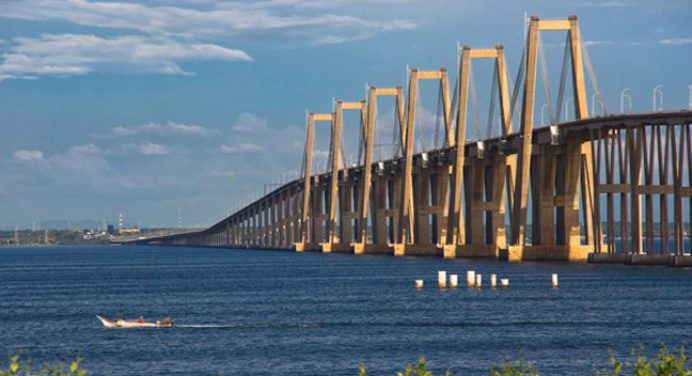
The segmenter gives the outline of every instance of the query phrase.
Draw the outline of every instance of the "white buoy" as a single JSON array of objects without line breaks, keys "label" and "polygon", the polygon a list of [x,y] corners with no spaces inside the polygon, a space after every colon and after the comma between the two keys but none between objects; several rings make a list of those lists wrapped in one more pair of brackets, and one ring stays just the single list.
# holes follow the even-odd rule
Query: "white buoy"
[{"label": "white buoy", "polygon": [[476,278],[475,285],[476,288],[481,288],[482,286],[482,275],[480,274],[476,274]]},{"label": "white buoy", "polygon": [[492,288],[495,288],[497,284],[497,278],[496,274],[491,274],[490,279],[490,284]]},{"label": "white buoy", "polygon": [[558,287],[558,274],[554,273],[553,273],[551,279],[553,289]]},{"label": "white buoy", "polygon": [[447,276],[446,271],[438,271],[438,287],[442,289],[446,288],[447,280]]},{"label": "white buoy", "polygon": [[418,280],[415,280],[415,287],[418,289],[422,289],[424,285],[424,280],[420,279],[416,279]]},{"label": "white buoy", "polygon": [[449,276],[449,280],[450,288],[457,288],[458,286],[458,275],[456,274],[452,274]]},{"label": "white buoy", "polygon": [[508,279],[505,278],[500,280],[500,286],[504,288],[504,287],[508,287],[509,285],[509,279]]},{"label": "white buoy", "polygon": [[467,271],[467,287],[474,287],[475,285],[475,271]]}]

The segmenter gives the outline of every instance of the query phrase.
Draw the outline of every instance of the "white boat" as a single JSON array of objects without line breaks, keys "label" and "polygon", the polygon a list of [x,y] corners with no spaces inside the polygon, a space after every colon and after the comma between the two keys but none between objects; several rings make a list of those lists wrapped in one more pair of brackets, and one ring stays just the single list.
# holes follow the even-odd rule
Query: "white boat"
[{"label": "white boat", "polygon": [[97,315],[96,316],[102,323],[105,327],[110,328],[135,328],[158,327],[170,327],[174,324],[169,320],[157,321],[156,323],[146,322],[142,319],[138,320],[129,320],[119,319],[113,320]]}]

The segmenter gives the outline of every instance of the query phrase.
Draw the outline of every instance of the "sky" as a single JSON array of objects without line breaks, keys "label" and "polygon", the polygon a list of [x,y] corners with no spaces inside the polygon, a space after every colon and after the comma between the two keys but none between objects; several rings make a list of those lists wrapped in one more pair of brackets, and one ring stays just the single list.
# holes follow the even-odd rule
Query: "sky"
[{"label": "sky", "polygon": [[[126,222],[159,227],[177,225],[179,211],[183,227],[210,225],[274,184],[296,177],[304,148],[305,111],[330,112],[335,98],[352,101],[364,99],[366,84],[387,87],[406,84],[406,66],[427,69],[449,68],[451,80],[456,80],[456,44],[484,48],[504,44],[512,81],[522,52],[524,13],[547,19],[578,15],[582,33],[608,113],[620,112],[620,91],[628,87],[633,106],[625,111],[652,111],[652,88],[662,84],[664,110],[688,108],[692,81],[692,4],[688,1],[618,1],[356,0],[273,0],[251,1],[169,0],[132,1],[52,0],[1,0],[0,11],[0,228],[28,227],[32,222],[60,219],[116,222],[121,212]],[[545,35],[543,41],[551,87],[558,85],[565,34]],[[421,94],[421,120],[434,125],[436,116],[436,86],[427,83]],[[492,66],[473,65],[481,109],[487,107]],[[351,161],[356,153],[357,117],[348,115],[345,122],[346,158]],[[329,130],[318,128],[315,148],[324,170]],[[394,117],[391,103],[377,108],[383,134]]]}]

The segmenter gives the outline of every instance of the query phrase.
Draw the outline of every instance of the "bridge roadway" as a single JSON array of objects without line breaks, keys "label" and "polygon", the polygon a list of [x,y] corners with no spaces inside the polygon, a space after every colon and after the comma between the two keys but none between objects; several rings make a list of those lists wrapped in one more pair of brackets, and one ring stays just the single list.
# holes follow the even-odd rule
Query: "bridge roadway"
[{"label": "bridge roadway", "polygon": [[[512,190],[517,184],[505,179],[514,164],[510,159],[522,150],[522,134],[518,132],[485,140],[481,143],[467,141],[464,146],[464,159],[463,236],[454,241],[446,232],[459,231],[449,227],[451,178],[457,147],[449,147],[413,155],[414,196],[412,205],[415,246],[396,253],[401,201],[395,198],[400,191],[405,157],[371,163],[370,167],[373,178],[371,210],[366,229],[366,244],[358,249],[359,216],[364,168],[359,166],[338,170],[339,209],[333,225],[329,219],[331,172],[309,177],[311,192],[306,234],[301,234],[304,179],[298,179],[285,184],[203,231],[139,240],[134,244],[295,250],[298,243],[307,251],[371,253],[457,257],[485,257],[515,260],[585,260],[590,252],[589,261],[690,265],[690,231],[684,221],[683,209],[692,215],[692,157],[690,130],[692,111],[677,111],[605,116],[579,120],[533,129],[528,210],[532,218],[524,244],[512,244],[507,237],[507,221],[512,222]],[[590,166],[593,176],[590,184],[593,200],[590,218],[584,218],[585,195],[575,200],[574,184],[566,175],[570,174],[584,183]],[[583,151],[582,145],[590,145],[593,156],[590,162],[581,154],[576,173],[566,160],[570,150]],[[582,213],[577,230],[565,226],[565,207]],[[673,247],[668,242],[656,247],[655,238],[673,240]],[[671,218],[671,201],[673,224],[653,218]],[[590,223],[592,241],[585,226]],[[331,228],[336,235],[329,239]],[[495,183],[507,180],[507,185]]]}]

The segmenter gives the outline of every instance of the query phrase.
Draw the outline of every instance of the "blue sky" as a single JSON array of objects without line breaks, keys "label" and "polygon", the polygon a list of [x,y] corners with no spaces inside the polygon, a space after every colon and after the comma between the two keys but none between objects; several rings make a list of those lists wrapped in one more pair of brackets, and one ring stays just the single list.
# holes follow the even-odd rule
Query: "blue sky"
[{"label": "blue sky", "polygon": [[[122,212],[126,221],[155,226],[173,226],[180,206],[184,225],[205,225],[229,213],[238,202],[261,190],[264,184],[289,178],[300,166],[304,136],[305,111],[330,112],[333,98],[362,100],[366,83],[382,86],[404,85],[406,65],[430,69],[448,66],[455,80],[456,42],[481,48],[505,44],[511,74],[516,74],[522,46],[522,20],[524,12],[547,18],[563,18],[576,13],[609,111],[619,112],[619,91],[629,86],[635,111],[650,111],[652,87],[663,84],[665,109],[687,108],[692,72],[689,65],[692,58],[692,5],[687,1],[668,1],[654,5],[649,1],[549,1],[269,0],[252,2],[196,0],[111,1],[69,0],[3,0],[0,4],[0,188],[0,227],[26,226],[33,221],[56,219],[104,219],[112,223]],[[546,35],[544,39],[552,86],[558,79],[564,35]],[[487,97],[489,67],[478,66],[475,71],[480,97]],[[434,88],[422,91],[423,114],[435,118]],[[316,149],[325,151],[327,131],[319,129]],[[378,113],[385,119],[389,110],[384,104]]]}]

